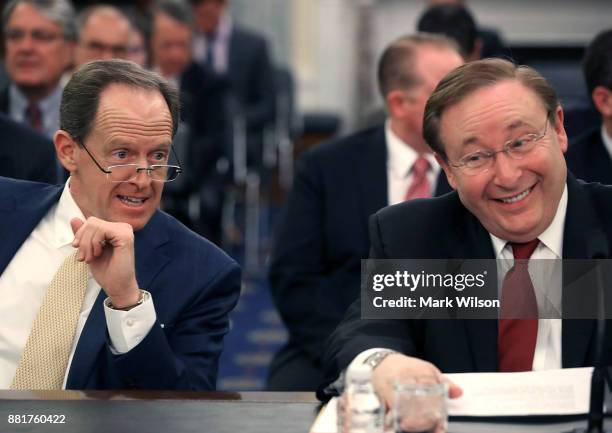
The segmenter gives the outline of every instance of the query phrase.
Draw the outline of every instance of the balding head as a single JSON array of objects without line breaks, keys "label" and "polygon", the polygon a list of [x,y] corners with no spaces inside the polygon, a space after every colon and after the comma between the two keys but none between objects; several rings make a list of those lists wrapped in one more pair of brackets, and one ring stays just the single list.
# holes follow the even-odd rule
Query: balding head
[{"label": "balding head", "polygon": [[86,9],[80,14],[78,19],[79,35],[79,41],[75,56],[75,63],[77,67],[87,62],[95,60],[106,60],[114,58],[126,58],[128,54],[127,49],[129,44],[131,28],[129,21],[121,11],[114,7],[106,5],[98,5]]}]

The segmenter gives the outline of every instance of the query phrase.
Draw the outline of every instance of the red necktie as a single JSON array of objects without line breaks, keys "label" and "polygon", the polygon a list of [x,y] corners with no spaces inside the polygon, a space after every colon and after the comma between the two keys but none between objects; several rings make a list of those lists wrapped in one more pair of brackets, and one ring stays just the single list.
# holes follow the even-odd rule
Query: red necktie
[{"label": "red necktie", "polygon": [[427,177],[427,173],[431,167],[429,162],[424,156],[419,156],[414,163],[411,170],[413,178],[411,183],[408,188],[405,195],[404,200],[409,200],[419,198],[426,198],[431,197],[431,188],[430,183]]},{"label": "red necktie", "polygon": [[498,366],[500,372],[531,371],[532,367],[537,336],[538,320],[537,302],[533,285],[528,272],[528,261],[540,241],[536,239],[526,243],[510,243],[514,256],[514,265],[506,274],[502,286],[501,316],[498,326]]},{"label": "red necktie", "polygon": [[34,103],[30,103],[26,109],[25,113],[25,117],[27,122],[31,127],[37,131],[42,132],[42,114],[38,104]]}]

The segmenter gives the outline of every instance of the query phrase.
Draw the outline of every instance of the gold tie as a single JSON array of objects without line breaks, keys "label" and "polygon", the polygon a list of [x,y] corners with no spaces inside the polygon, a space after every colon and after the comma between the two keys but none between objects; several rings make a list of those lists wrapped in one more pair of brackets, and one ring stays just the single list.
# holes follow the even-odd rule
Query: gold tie
[{"label": "gold tie", "polygon": [[50,284],[28,338],[14,378],[10,389],[61,389],[73,343],[78,319],[87,285],[88,273],[88,266],[84,263],[76,260],[77,250],[66,258],[57,271]]}]

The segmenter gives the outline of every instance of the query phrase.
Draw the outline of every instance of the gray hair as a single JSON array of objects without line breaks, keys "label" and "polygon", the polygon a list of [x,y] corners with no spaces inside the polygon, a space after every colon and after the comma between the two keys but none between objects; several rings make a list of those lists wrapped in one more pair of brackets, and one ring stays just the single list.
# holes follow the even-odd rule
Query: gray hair
[{"label": "gray hair", "polygon": [[187,2],[183,0],[156,0],[153,7],[153,14],[162,13],[183,24],[191,26],[194,22],[192,10]]},{"label": "gray hair", "polygon": [[75,21],[75,12],[72,3],[68,0],[12,0],[4,7],[2,20],[3,28],[6,30],[8,23],[15,8],[20,4],[28,4],[34,7],[44,16],[58,25],[61,29],[65,40],[73,41],[77,41],[77,31]]},{"label": "gray hair", "polygon": [[74,141],[82,145],[84,141],[92,130],[98,107],[101,93],[111,84],[121,84],[136,88],[160,92],[167,104],[172,118],[173,130],[173,137],[176,132],[179,120],[179,97],[177,88],[168,82],[156,73],[144,69],[130,61],[112,59],[114,60],[96,61],[86,63],[73,74],[63,91],[60,107],[60,128],[68,133]]}]

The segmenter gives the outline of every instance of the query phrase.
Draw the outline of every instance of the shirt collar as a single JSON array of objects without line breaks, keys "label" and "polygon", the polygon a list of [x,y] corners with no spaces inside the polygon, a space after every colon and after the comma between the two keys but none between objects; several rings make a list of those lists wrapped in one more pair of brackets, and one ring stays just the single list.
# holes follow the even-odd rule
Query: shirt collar
[{"label": "shirt collar", "polygon": [[[408,175],[414,163],[419,155],[410,145],[406,143],[395,134],[391,128],[389,119],[385,123],[385,134],[388,158],[387,160],[388,168],[399,178],[404,178]],[[432,153],[427,153],[423,155],[430,163],[432,170],[436,176],[441,168]]]},{"label": "shirt collar", "polygon": [[70,222],[74,218],[80,218],[81,220],[85,220],[83,213],[74,200],[69,187],[70,177],[65,184],[61,195],[53,215],[54,239],[54,246],[58,248],[71,244],[74,238],[74,236]]},{"label": "shirt collar", "polygon": [[605,126],[606,125],[602,124],[601,129],[601,134],[603,143],[608,153],[608,154],[612,156],[612,137],[609,136],[606,131]]},{"label": "shirt collar", "polygon": [[[58,128],[59,110],[63,88],[59,84],[49,95],[38,102],[39,108],[42,114],[43,128],[44,135],[52,136]],[[25,111],[29,104],[28,100],[15,84],[11,83],[9,90],[9,97],[10,105],[9,109],[11,118],[21,122],[25,121]]]},{"label": "shirt collar", "polygon": [[[562,258],[563,234],[567,208],[568,198],[567,184],[565,184],[564,190],[558,205],[557,210],[552,222],[538,238],[540,242],[539,249],[542,245],[554,253],[557,258]],[[496,259],[502,257],[502,252],[508,243],[508,241],[499,238],[492,234],[490,234]]]}]

